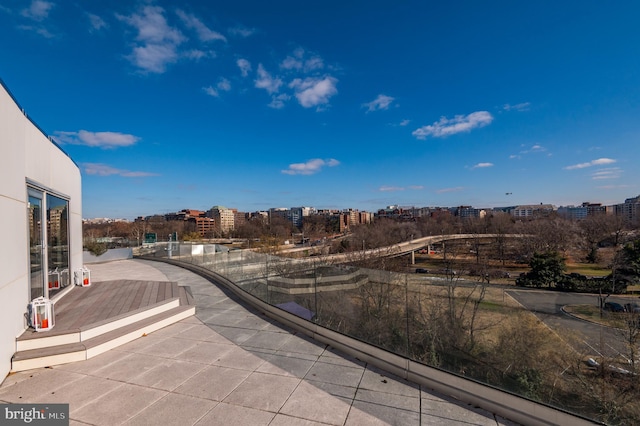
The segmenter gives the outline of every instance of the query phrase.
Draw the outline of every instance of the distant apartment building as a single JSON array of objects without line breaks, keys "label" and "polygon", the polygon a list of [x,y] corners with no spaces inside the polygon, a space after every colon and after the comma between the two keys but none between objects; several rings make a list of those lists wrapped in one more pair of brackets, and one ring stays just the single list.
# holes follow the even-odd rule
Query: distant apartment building
[{"label": "distant apartment building", "polygon": [[370,212],[360,211],[356,209],[346,209],[341,212],[334,214],[334,217],[337,217],[338,223],[338,229],[341,233],[349,231],[354,226],[365,224],[372,223],[374,215]]},{"label": "distant apartment building", "polygon": [[563,206],[559,207],[557,211],[559,215],[573,220],[581,220],[586,219],[588,214],[586,206]]},{"label": "distant apartment building", "polygon": [[265,211],[258,211],[254,212],[248,213],[246,215],[248,221],[259,220],[260,220],[264,222],[264,223],[268,223],[269,217],[269,213]]},{"label": "distant apartment building", "polygon": [[413,207],[388,206],[384,209],[379,209],[375,216],[380,219],[385,218],[389,219],[402,220],[415,220],[412,212],[415,208]]},{"label": "distant apartment building", "polygon": [[626,199],[624,203],[620,205],[618,209],[622,217],[626,220],[632,223],[636,224],[640,224],[640,195],[635,197]]},{"label": "distant apartment building", "polygon": [[296,228],[300,228],[302,224],[303,218],[312,214],[315,214],[316,210],[312,207],[292,207],[286,211],[286,215],[285,216]]},{"label": "distant apartment building", "polygon": [[486,211],[482,209],[473,208],[472,206],[460,206],[455,209],[454,216],[462,218],[484,218],[486,215]]},{"label": "distant apartment building", "polygon": [[195,223],[196,231],[200,236],[204,238],[213,236],[215,229],[215,220],[211,218],[205,217],[194,217],[187,220]]},{"label": "distant apartment building", "polygon": [[270,208],[268,213],[269,217],[269,221],[271,222],[273,218],[278,217],[285,219],[287,219],[288,214],[288,210],[289,209],[280,207],[281,208]]},{"label": "distant apartment building", "polygon": [[594,216],[604,214],[615,214],[615,209],[610,206],[604,206],[600,203],[583,202],[581,206],[564,206],[557,209],[558,214],[567,218],[574,220],[583,220],[590,216]]},{"label": "distant apartment building", "polygon": [[206,212],[207,217],[212,218],[215,222],[215,229],[220,232],[225,233],[229,232],[235,229],[235,215],[238,209],[230,209],[223,206],[215,206]]},{"label": "distant apartment building", "polygon": [[511,215],[517,218],[526,218],[545,217],[550,215],[555,211],[555,207],[550,204],[537,204],[535,205],[520,205],[511,210]]}]

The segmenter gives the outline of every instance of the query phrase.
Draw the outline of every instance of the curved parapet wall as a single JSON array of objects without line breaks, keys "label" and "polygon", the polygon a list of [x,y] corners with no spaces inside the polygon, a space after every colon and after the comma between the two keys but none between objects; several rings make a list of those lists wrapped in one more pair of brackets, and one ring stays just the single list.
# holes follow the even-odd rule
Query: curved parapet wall
[{"label": "curved parapet wall", "polygon": [[82,236],[81,177],[79,168],[72,159],[28,118],[0,79],[0,157],[4,159],[0,172],[0,208],[3,220],[3,242],[0,246],[0,258],[2,266],[0,277],[0,358],[0,377],[4,378],[10,370],[11,358],[15,351],[15,339],[26,329],[25,311],[30,298],[30,254],[27,184],[62,197],[68,201],[68,237],[69,269],[74,270],[82,267]]}]

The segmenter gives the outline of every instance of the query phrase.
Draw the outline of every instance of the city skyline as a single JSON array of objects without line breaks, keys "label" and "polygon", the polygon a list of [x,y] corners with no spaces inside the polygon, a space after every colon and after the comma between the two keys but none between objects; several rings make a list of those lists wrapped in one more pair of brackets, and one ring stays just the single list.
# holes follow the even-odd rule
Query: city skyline
[{"label": "city skyline", "polygon": [[131,218],[191,208],[209,210],[209,200],[247,212],[275,207],[312,206],[319,209],[352,208],[371,212],[387,206],[444,206],[471,205],[483,208],[524,204],[578,205],[586,201],[615,204],[640,193],[637,140],[640,135],[640,58],[632,49],[640,40],[635,21],[640,5],[625,1],[613,7],[596,2],[478,4],[466,1],[447,4],[404,3],[386,7],[369,2],[328,2],[302,10],[297,2],[249,2],[216,6],[194,2],[148,1],[117,5],[36,0],[31,2],[9,1],[0,6],[0,76],[30,118],[78,163],[83,177],[83,217]]}]

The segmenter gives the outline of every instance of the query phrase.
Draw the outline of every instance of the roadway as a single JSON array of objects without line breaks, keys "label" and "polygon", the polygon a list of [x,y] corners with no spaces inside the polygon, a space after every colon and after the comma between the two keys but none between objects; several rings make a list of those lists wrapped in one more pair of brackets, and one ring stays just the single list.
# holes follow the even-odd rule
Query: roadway
[{"label": "roadway", "polygon": [[[624,334],[621,330],[576,318],[564,312],[562,308],[567,305],[589,305],[598,306],[598,295],[592,294],[567,293],[535,289],[519,289],[506,291],[511,296],[525,308],[535,314],[541,321],[565,340],[575,338],[575,341],[569,341],[579,353],[590,356],[601,356],[613,358],[628,353],[625,344]],[[617,297],[610,297],[608,301],[615,301],[622,304],[630,301],[628,299]]]}]

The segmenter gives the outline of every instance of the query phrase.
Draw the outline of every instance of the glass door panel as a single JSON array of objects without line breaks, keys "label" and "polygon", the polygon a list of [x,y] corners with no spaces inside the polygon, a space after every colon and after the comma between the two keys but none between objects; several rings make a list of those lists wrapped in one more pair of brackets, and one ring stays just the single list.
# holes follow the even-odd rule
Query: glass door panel
[{"label": "glass door panel", "polygon": [[47,264],[49,276],[48,283],[49,297],[53,296],[59,290],[69,285],[70,276],[69,269],[68,215],[68,201],[50,194],[46,194],[47,242]]},{"label": "glass door panel", "polygon": [[31,300],[44,295],[45,284],[44,247],[43,229],[42,225],[43,221],[43,204],[42,193],[29,189],[28,203],[30,266],[30,298]]}]

